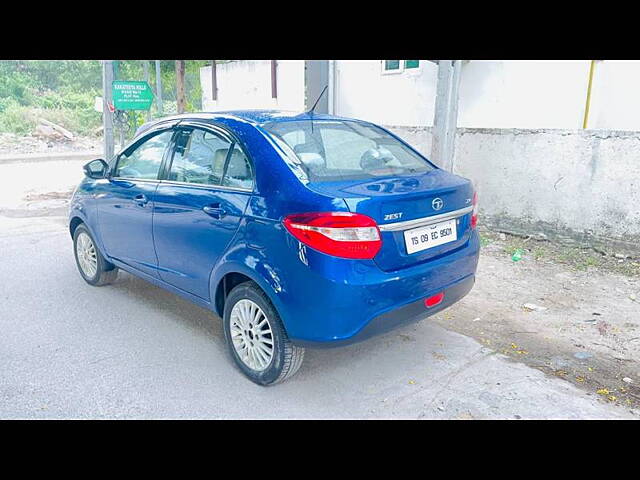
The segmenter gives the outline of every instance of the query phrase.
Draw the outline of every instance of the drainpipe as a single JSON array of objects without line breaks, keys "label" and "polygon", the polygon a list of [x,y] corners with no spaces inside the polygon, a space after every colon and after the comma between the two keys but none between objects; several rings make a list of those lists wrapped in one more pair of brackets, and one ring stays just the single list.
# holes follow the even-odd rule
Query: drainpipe
[{"label": "drainpipe", "polygon": [[588,86],[587,93],[585,108],[583,123],[583,129],[587,129],[590,108],[592,87],[593,79],[595,68],[595,60],[591,60],[590,66]]}]

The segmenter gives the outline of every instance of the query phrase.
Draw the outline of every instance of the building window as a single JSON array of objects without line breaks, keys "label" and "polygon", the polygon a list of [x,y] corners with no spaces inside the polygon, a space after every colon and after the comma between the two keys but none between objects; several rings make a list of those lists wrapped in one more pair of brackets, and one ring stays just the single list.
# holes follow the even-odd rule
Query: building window
[{"label": "building window", "polygon": [[382,73],[384,74],[401,73],[406,70],[416,69],[420,68],[420,60],[384,60],[381,62],[382,66]]},{"label": "building window", "polygon": [[382,60],[382,73],[386,74],[389,73],[401,73],[403,70],[403,65],[401,60]]},{"label": "building window", "polygon": [[385,70],[399,70],[400,68],[400,60],[385,60]]}]

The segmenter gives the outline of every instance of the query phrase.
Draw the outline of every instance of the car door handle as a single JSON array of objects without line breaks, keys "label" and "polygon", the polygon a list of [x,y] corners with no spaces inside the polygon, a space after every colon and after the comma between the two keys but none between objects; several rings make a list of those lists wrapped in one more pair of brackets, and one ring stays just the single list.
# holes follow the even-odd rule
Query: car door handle
[{"label": "car door handle", "polygon": [[208,205],[203,207],[203,211],[207,214],[213,217],[218,219],[222,218],[226,215],[226,211],[221,207],[219,203],[215,203],[215,204]]},{"label": "car door handle", "polygon": [[133,201],[140,206],[144,207],[148,202],[148,198],[143,194],[140,194],[133,197]]}]

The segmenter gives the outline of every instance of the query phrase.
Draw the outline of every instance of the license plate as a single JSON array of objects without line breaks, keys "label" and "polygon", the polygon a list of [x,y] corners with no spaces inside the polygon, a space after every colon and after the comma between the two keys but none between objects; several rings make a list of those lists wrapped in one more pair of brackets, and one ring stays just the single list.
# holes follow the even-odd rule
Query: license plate
[{"label": "license plate", "polygon": [[457,236],[456,223],[456,219],[446,221],[427,226],[405,231],[404,236],[407,253],[410,254],[444,244],[456,240]]}]

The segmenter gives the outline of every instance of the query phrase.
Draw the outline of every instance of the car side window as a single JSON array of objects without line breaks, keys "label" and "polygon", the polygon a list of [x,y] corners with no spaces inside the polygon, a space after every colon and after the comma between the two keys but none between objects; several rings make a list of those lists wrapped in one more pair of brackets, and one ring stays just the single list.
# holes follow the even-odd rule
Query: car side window
[{"label": "car side window", "polygon": [[190,183],[208,185],[221,185],[225,164],[231,144],[229,141],[211,132],[199,129],[180,130],[176,139],[173,157],[167,180]]},{"label": "car side window", "polygon": [[157,179],[165,150],[170,141],[173,134],[173,130],[168,130],[160,133],[145,141],[132,151],[127,154],[122,154],[118,159],[116,167],[112,176],[122,178],[149,179]]},{"label": "car side window", "polygon": [[234,146],[228,162],[223,181],[223,186],[247,189],[253,189],[253,179],[250,162],[242,150],[236,143]]}]

